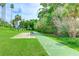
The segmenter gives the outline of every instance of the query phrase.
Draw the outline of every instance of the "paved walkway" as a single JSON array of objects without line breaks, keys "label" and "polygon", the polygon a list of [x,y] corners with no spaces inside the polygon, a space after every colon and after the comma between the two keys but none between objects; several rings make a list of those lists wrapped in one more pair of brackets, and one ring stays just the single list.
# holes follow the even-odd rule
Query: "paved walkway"
[{"label": "paved walkway", "polygon": [[34,34],[33,36],[30,32],[26,33],[22,33],[18,34],[13,37],[11,37],[12,39],[19,38],[19,39],[22,38],[35,38]]},{"label": "paved walkway", "polygon": [[[57,42],[54,40],[45,36],[40,34],[36,32],[35,31],[36,36],[38,39],[38,40],[44,48],[50,57],[51,56],[79,56],[79,51],[73,49],[67,46]],[[54,37],[54,39],[55,39],[55,38]]]}]

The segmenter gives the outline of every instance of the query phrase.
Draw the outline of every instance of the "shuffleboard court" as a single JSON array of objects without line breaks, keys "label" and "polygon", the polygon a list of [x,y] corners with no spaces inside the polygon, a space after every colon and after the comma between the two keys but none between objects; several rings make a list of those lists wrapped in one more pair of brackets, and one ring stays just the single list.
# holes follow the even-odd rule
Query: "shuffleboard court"
[{"label": "shuffleboard court", "polygon": [[18,34],[11,38],[13,39],[18,38],[18,39],[23,38],[35,38],[34,34],[33,36],[30,32],[26,33],[22,33]]}]

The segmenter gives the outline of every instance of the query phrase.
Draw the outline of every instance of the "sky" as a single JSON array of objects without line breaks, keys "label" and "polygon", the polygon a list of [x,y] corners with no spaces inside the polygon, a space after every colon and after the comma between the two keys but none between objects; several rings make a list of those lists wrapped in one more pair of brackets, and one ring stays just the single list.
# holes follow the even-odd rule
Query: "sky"
[{"label": "sky", "polygon": [[[22,16],[22,19],[28,20],[29,19],[36,19],[38,14],[38,11],[40,7],[40,3],[16,3],[15,2],[14,7],[12,14],[13,15],[12,18],[13,20],[15,16],[16,15],[18,14]],[[11,20],[11,12],[10,3],[7,3],[6,6],[6,21],[10,22]],[[1,6],[0,8],[0,19],[1,17]]]}]

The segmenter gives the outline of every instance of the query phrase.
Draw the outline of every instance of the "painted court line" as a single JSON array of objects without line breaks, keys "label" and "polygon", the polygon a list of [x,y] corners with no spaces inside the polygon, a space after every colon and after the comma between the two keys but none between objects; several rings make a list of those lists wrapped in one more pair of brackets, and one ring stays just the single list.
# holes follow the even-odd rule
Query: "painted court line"
[{"label": "painted court line", "polygon": [[36,36],[38,39],[38,40],[41,44],[48,54],[50,56],[79,56],[79,51],[73,49],[65,45],[63,45],[60,43],[59,43],[52,39],[42,35],[38,35],[38,34],[37,32]]}]

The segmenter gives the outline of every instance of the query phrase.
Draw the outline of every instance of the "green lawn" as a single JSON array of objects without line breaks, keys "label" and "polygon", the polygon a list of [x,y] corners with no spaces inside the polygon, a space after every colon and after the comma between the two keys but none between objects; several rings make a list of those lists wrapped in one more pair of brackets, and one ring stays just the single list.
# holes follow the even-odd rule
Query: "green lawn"
[{"label": "green lawn", "polygon": [[[21,40],[17,39],[9,39],[19,33],[23,32],[22,30],[18,31],[19,30],[14,30],[7,28],[0,28],[0,55],[3,56],[44,56],[48,55],[45,51],[41,45],[38,41],[37,39],[32,39],[32,38],[28,40],[26,39],[19,39]],[[28,32],[29,31],[24,31],[24,32]]]},{"label": "green lawn", "polygon": [[75,38],[63,37],[59,37],[52,34],[44,34],[44,35],[49,37],[53,39],[54,37],[55,39],[55,40],[59,42],[68,46],[79,51],[79,38]]}]

